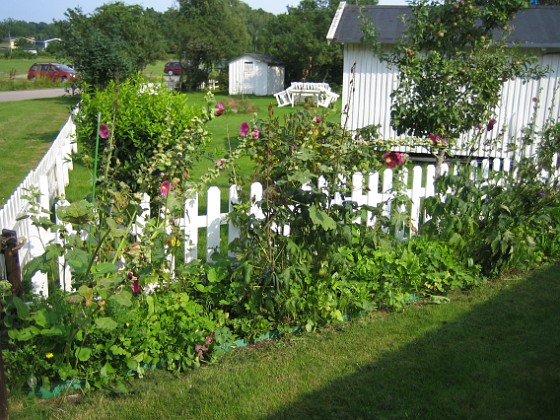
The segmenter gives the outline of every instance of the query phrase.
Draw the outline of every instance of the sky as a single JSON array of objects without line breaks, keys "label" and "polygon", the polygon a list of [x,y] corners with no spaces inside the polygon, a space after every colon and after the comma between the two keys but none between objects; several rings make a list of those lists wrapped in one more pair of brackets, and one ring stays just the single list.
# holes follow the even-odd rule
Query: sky
[{"label": "sky", "polygon": [[[52,23],[53,20],[63,20],[65,11],[70,8],[80,7],[84,13],[89,14],[103,4],[112,2],[109,0],[0,0],[0,21],[7,19],[21,20],[29,22],[41,22]],[[297,6],[301,0],[242,0],[255,10],[261,8],[266,11],[276,14],[285,13],[288,6]],[[158,11],[163,12],[177,4],[175,0],[122,0],[128,4],[138,4],[146,8],[152,8]],[[378,4],[405,4],[403,0],[383,0]]]}]

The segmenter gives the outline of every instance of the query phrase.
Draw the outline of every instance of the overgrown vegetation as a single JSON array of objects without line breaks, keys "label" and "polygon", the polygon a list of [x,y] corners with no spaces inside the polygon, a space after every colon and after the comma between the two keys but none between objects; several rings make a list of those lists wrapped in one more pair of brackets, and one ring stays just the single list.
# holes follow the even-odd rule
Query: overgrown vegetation
[{"label": "overgrown vegetation", "polygon": [[[560,258],[558,172],[559,124],[552,120],[542,132],[526,131],[525,143],[535,144],[536,156],[518,161],[511,173],[493,171],[487,174],[457,164],[455,170],[437,177],[437,195],[426,200],[426,222],[414,233],[407,215],[397,210],[408,205],[406,173],[411,164],[406,154],[392,151],[394,142],[349,132],[310,106],[279,118],[270,105],[267,117],[244,120],[222,156],[199,180],[190,177],[190,170],[198,164],[209,136],[205,124],[221,117],[232,107],[251,109],[245,102],[223,104],[209,95],[205,106],[197,109],[184,104],[184,97],[148,84],[139,77],[87,92],[77,122],[78,141],[83,148],[83,160],[93,168],[95,184],[90,199],[59,205],[55,214],[33,206],[29,215],[36,225],[55,234],[44,255],[27,264],[27,279],[36,271],[48,272],[52,282],[72,283],[73,292],[63,292],[53,285],[48,299],[27,297],[30,303],[3,290],[3,323],[9,329],[3,344],[11,389],[41,396],[53,395],[58,386],[88,391],[96,388],[125,393],[130,378],[143,376],[154,367],[176,373],[217,360],[237,339],[249,342],[302,330],[309,331],[374,314],[378,309],[400,311],[414,304],[446,302],[448,294],[471,289],[512,270],[533,267]],[[202,190],[208,183],[226,173],[238,186],[241,199],[229,216],[241,233],[228,249],[213,253],[213,260],[184,263],[180,257],[190,244],[179,231],[185,216],[185,201],[193,190]],[[384,203],[374,206],[338,199],[350,195],[349,179],[354,171],[377,171],[392,168],[393,186]],[[243,187],[256,179],[263,187],[262,199],[247,195]],[[254,171],[248,179],[239,174],[239,159],[251,159]],[[143,207],[140,192],[150,192],[150,205]],[[152,216],[137,224],[138,218],[148,207]],[[430,417],[431,412],[422,406],[413,412]]]}]

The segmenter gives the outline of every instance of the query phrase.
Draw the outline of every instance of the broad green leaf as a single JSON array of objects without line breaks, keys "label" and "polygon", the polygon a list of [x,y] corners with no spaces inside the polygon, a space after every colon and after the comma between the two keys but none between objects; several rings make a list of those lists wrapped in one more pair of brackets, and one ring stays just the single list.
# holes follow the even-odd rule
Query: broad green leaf
[{"label": "broad green leaf", "polygon": [[112,296],[111,296],[110,300],[114,301],[120,305],[126,307],[130,307],[132,304],[132,293],[127,290],[123,290],[118,293]]},{"label": "broad green leaf", "polygon": [[70,267],[77,273],[85,273],[89,264],[90,258],[90,254],[83,250],[78,249],[74,249],[67,252],[66,259]]},{"label": "broad green leaf", "polygon": [[9,337],[16,340],[22,341],[26,341],[30,340],[34,338],[39,334],[39,330],[37,327],[31,326],[32,327],[25,328],[21,330],[11,329],[8,332]]},{"label": "broad green leaf", "polygon": [[76,357],[79,361],[84,362],[89,360],[93,351],[89,348],[85,347],[86,348],[80,348],[76,349],[75,354]]},{"label": "broad green leaf", "polygon": [[318,208],[314,205],[309,207],[309,214],[312,221],[314,225],[319,225],[325,230],[334,230],[336,227],[336,222],[325,212]]},{"label": "broad green leaf", "polygon": [[99,318],[95,319],[95,323],[98,328],[103,330],[110,331],[115,330],[118,325],[118,323],[111,318],[109,317],[101,317],[103,318]]},{"label": "broad green leaf", "polygon": [[118,268],[115,264],[108,262],[103,262],[95,264],[94,264],[91,269],[92,273],[97,274],[107,274],[115,272]]},{"label": "broad green leaf", "polygon": [[81,201],[72,203],[68,206],[63,206],[57,207],[56,212],[59,219],[65,222],[76,224],[86,224],[93,220],[93,211],[94,205],[86,200],[81,200]]},{"label": "broad green leaf", "polygon": [[13,297],[13,302],[16,308],[18,317],[23,320],[24,320],[28,319],[29,315],[29,309],[28,307],[23,300],[16,296]]}]

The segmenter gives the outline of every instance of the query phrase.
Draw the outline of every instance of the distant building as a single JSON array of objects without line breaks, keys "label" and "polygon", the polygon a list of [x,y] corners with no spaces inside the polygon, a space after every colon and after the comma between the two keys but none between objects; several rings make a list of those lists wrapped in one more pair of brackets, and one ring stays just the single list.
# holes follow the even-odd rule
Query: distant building
[{"label": "distant building", "polygon": [[248,53],[229,62],[229,95],[250,94],[261,96],[271,95],[284,89],[284,75],[285,69],[283,64],[269,56],[253,53]]}]

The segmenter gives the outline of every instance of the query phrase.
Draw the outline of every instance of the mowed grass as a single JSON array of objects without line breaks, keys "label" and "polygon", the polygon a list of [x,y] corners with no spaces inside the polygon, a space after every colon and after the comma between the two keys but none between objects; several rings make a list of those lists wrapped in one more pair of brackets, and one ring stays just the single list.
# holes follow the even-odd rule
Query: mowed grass
[{"label": "mowed grass", "polygon": [[104,419],[191,419],[399,419],[408,418],[431,419],[470,419],[557,418],[560,399],[560,266],[554,265],[537,272],[503,278],[474,291],[451,293],[449,303],[439,305],[415,304],[398,313],[377,312],[367,318],[359,319],[317,332],[291,336],[229,351],[226,356],[215,364],[176,376],[161,371],[153,372],[143,379],[134,381],[128,395],[114,396],[102,391],[82,397],[76,405],[66,403],[64,399],[44,402],[22,398],[11,397],[11,418]]},{"label": "mowed grass", "polygon": [[23,180],[30,170],[34,169],[49,148],[68,118],[71,110],[77,103],[79,99],[72,97],[61,97],[57,98],[7,102],[0,102],[0,161],[0,171],[2,178],[0,185],[0,205],[3,205],[16,188]]}]

